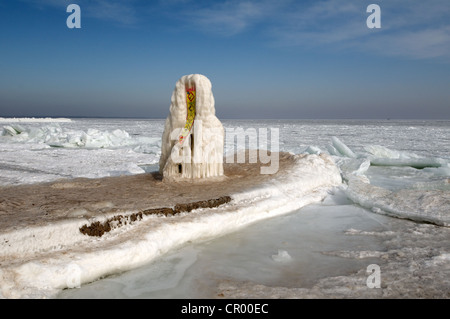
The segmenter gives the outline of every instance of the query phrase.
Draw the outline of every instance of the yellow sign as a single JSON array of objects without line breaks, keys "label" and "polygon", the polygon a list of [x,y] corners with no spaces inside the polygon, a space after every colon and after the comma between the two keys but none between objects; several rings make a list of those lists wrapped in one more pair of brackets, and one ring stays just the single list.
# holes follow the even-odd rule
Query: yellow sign
[{"label": "yellow sign", "polygon": [[191,131],[194,121],[196,113],[196,94],[195,87],[186,90],[187,113],[186,121],[185,125],[180,134],[178,142],[182,144]]}]

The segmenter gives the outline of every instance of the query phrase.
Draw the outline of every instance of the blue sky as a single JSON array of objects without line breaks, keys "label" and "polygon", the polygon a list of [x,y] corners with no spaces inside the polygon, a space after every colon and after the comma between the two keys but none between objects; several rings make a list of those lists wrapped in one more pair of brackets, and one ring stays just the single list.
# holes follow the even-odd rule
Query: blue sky
[{"label": "blue sky", "polygon": [[[218,118],[361,118],[450,119],[450,0],[383,0],[239,1],[206,1],[174,0],[163,1],[119,0],[4,0],[0,4],[0,117],[19,116],[84,116],[165,118],[168,113],[171,94],[177,80],[185,74],[200,73],[212,80]],[[72,2],[81,7],[81,29],[68,29],[66,8]],[[367,29],[367,5],[377,3],[381,9],[381,29]]]}]

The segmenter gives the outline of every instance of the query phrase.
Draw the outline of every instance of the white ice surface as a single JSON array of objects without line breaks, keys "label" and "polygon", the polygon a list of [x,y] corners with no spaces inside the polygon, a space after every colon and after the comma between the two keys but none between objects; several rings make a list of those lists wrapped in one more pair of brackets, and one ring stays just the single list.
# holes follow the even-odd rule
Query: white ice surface
[{"label": "white ice surface", "polygon": [[[161,153],[161,140],[165,120],[111,119],[74,119],[70,122],[54,123],[18,123],[5,121],[3,127],[15,127],[19,125],[24,133],[14,136],[0,136],[0,185],[31,183],[54,180],[63,177],[99,177],[124,174],[133,174],[152,165],[158,164]],[[448,135],[450,130],[447,122],[391,121],[335,121],[243,120],[223,120],[224,127],[234,132],[238,128],[254,128],[255,130],[271,128],[280,130],[279,150],[295,153],[327,153],[336,156],[338,163],[351,158],[341,154],[333,145],[333,141],[362,161],[377,159],[398,162],[393,164],[407,165],[408,161],[428,161],[432,164],[438,163],[441,167],[427,167],[417,173],[428,171],[442,178],[450,176]],[[242,146],[227,143],[225,147],[225,154],[233,153]],[[50,140],[59,147],[53,147],[45,142]]]},{"label": "white ice surface", "polygon": [[91,178],[145,173],[150,166],[154,171],[158,169],[157,165],[160,155],[161,139],[159,133],[162,128],[161,122],[147,121],[119,121],[121,129],[114,125],[114,119],[105,125],[104,121],[80,120],[80,123],[73,121],[66,123],[45,123],[19,124],[9,123],[3,126],[3,134],[0,138],[0,185],[23,184],[52,181],[58,179],[80,177]]},{"label": "white ice surface", "polygon": [[9,143],[30,143],[45,144],[52,147],[73,148],[86,148],[90,149],[107,148],[115,148],[156,144],[160,143],[160,138],[154,137],[132,137],[127,131],[120,129],[116,129],[112,131],[102,131],[94,128],[90,128],[86,131],[66,129],[57,124],[53,124],[36,128],[27,129],[19,125],[7,125],[3,127],[3,136],[7,137]]}]

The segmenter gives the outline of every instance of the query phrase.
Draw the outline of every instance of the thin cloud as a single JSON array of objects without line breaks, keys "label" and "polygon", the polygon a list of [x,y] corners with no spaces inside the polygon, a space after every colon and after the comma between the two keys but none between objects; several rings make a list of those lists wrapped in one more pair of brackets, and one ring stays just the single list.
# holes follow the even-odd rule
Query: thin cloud
[{"label": "thin cloud", "polygon": [[73,3],[73,1],[67,0],[21,0],[21,2],[24,2],[29,4],[34,7],[41,9],[43,9],[50,6],[51,7],[55,7],[66,8],[69,4]]},{"label": "thin cloud", "polygon": [[407,31],[386,35],[372,41],[367,42],[363,45],[368,49],[379,54],[398,56],[406,56],[415,59],[420,59],[443,58],[450,61],[450,25],[437,28],[432,28],[419,31]]},{"label": "thin cloud", "polygon": [[307,6],[301,4],[290,8],[289,12],[284,12],[278,20],[280,22],[272,24],[268,29],[268,33],[275,44],[283,46],[293,46],[312,47],[332,44],[341,46],[348,45],[348,41],[361,37],[367,33],[367,28],[365,24],[365,12],[362,11],[362,6],[356,3],[331,0],[327,1],[316,1],[313,5]]},{"label": "thin cloud", "polygon": [[262,22],[273,14],[272,13],[277,11],[282,1],[278,2],[270,1],[237,1],[233,0],[220,3],[214,3],[214,5],[207,7],[198,7],[194,8],[183,15],[183,19],[197,29],[223,36],[232,36],[245,31],[257,24]]},{"label": "thin cloud", "polygon": [[[142,16],[149,12],[163,14],[170,20],[180,23],[196,32],[208,33],[225,37],[232,37],[250,30],[256,30],[269,44],[281,46],[317,47],[329,50],[352,50],[352,52],[369,52],[379,55],[401,56],[416,59],[442,58],[450,61],[450,19],[450,1],[446,0],[379,0],[375,1],[381,8],[382,29],[367,29],[366,22],[368,15],[365,8],[373,1],[349,0],[326,0],[304,1],[282,0],[278,1],[232,0],[210,2],[187,0],[171,0],[155,2],[149,2],[138,0],[77,0],[84,16],[128,26],[147,20]],[[48,6],[59,7],[66,6],[72,1],[66,0],[21,0],[41,8]]]},{"label": "thin cloud", "polygon": [[131,25],[136,23],[139,21],[135,6],[137,1],[131,0],[79,0],[75,1],[71,0],[21,0],[27,3],[42,10],[47,7],[66,8],[69,4],[74,3],[78,4],[81,8],[82,16],[85,16],[106,21],[110,21],[116,23],[124,25]]},{"label": "thin cloud", "polygon": [[87,12],[88,16],[103,20],[116,22],[120,24],[129,25],[135,24],[140,19],[138,19],[135,7],[133,5],[133,1],[117,0],[114,1],[110,0],[96,0],[94,1],[90,1],[88,6],[86,4]]},{"label": "thin cloud", "polygon": [[306,7],[299,5],[284,13],[279,23],[274,23],[268,27],[268,32],[271,36],[273,43],[284,46],[320,47],[326,45],[328,49],[348,49],[375,53],[379,55],[391,55],[417,59],[438,58],[450,59],[450,24],[448,18],[450,11],[450,4],[449,0],[414,1],[378,1],[381,8],[381,17],[382,25],[381,29],[368,29],[366,25],[366,18],[370,15],[366,11],[366,5],[358,1],[347,1],[328,0],[324,1],[316,1],[312,6]]},{"label": "thin cloud", "polygon": [[415,59],[425,59],[440,58],[444,60],[450,61],[450,21],[448,17],[450,13],[450,2],[447,0],[438,0],[422,1],[412,0],[407,3],[393,0],[383,3],[382,9],[384,25],[380,33],[369,42],[361,43],[364,47],[384,55],[402,56]]}]

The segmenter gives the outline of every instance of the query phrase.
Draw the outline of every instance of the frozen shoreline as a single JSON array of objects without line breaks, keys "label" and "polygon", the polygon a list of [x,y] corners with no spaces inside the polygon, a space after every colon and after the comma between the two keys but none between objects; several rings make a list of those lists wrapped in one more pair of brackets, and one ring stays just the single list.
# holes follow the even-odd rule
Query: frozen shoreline
[{"label": "frozen shoreline", "polygon": [[[4,231],[0,240],[1,250],[1,293],[4,298],[33,298],[52,297],[62,289],[71,285],[74,279],[80,283],[90,282],[103,276],[132,269],[142,265],[187,242],[213,238],[233,231],[260,220],[287,213],[311,203],[318,202],[326,196],[330,188],[340,185],[341,181],[340,172],[328,156],[306,155],[290,155],[286,154],[281,157],[280,172],[268,182],[267,176],[254,174],[257,167],[235,168],[227,177],[227,181],[215,182],[221,192],[231,191],[232,202],[213,209],[200,209],[193,212],[170,218],[165,218],[152,216],[145,217],[138,223],[119,228],[100,238],[89,237],[81,234],[77,229],[88,221],[103,220],[112,215],[124,211],[117,203],[104,203],[102,216],[92,216],[88,211],[89,207],[98,210],[99,206],[92,207],[88,198],[83,199],[87,206],[71,212],[55,210],[53,218],[44,214],[39,223],[33,218],[18,219],[12,224],[7,215],[3,215],[1,227]],[[183,199],[205,195],[203,189],[208,189],[208,196],[211,196],[213,181],[196,187],[189,183],[189,188],[179,185],[168,194],[169,198],[177,198],[179,191],[184,191]],[[50,185],[56,197],[58,193],[68,197],[66,190],[92,185],[93,181],[78,184],[69,182],[57,182]],[[144,176],[108,179],[117,185]],[[98,192],[101,188],[84,189],[90,193]],[[162,182],[155,181],[165,191],[167,186]],[[23,187],[24,191],[36,188],[32,185]],[[143,198],[140,194],[134,194],[136,200]],[[8,188],[15,193],[20,187]],[[34,209],[30,208],[31,216]],[[128,197],[128,202],[134,201]],[[28,205],[35,206],[28,201]]]}]

